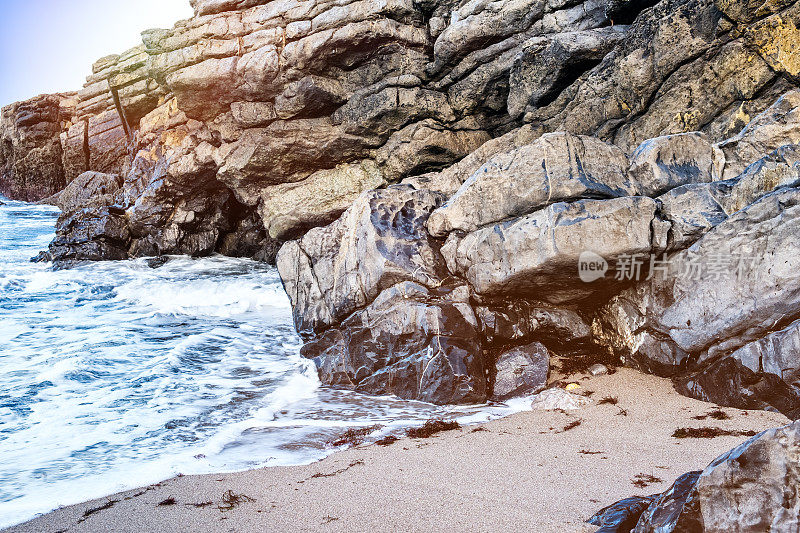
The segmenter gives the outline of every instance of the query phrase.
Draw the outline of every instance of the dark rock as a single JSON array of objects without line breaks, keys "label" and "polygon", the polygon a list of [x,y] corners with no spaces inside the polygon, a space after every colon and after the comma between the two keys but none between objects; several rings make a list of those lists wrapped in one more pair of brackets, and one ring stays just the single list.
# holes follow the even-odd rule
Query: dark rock
[{"label": "dark rock", "polygon": [[650,505],[657,496],[635,496],[623,499],[609,506],[602,509],[586,521],[587,523],[601,527],[594,533],[630,533],[636,525],[641,515]]},{"label": "dark rock", "polygon": [[47,251],[41,251],[35,256],[29,259],[31,263],[53,262],[53,258],[51,253]]},{"label": "dark rock", "polygon": [[[747,361],[747,366],[740,360],[738,355],[724,357],[704,366],[698,371],[676,377],[675,386],[677,391],[684,395],[721,405],[745,409],[760,409],[777,410],[792,419],[800,419],[800,390],[797,386],[799,369],[797,361],[791,361],[796,357],[797,351],[786,353],[788,369],[773,369],[765,370],[761,367],[752,368],[752,359]],[[768,345],[773,339],[769,336],[757,343],[762,346]],[[777,350],[786,349],[777,340]]]},{"label": "dark rock", "polygon": [[70,264],[76,261],[119,260],[128,258],[128,247],[131,236],[128,221],[126,215],[109,207],[79,209],[73,212],[62,214],[57,223],[56,237],[50,245],[50,252],[55,263]]},{"label": "dark rock", "polygon": [[[670,527],[673,527],[684,507],[690,499],[701,473],[700,471],[694,471],[681,475],[667,491],[653,498],[649,506],[642,513],[634,529],[638,533],[650,531],[671,531]],[[696,531],[693,529],[686,529],[683,531]]]},{"label": "dark rock", "polygon": [[464,300],[436,296],[423,286],[410,282],[404,282],[385,290],[367,307],[354,313],[338,326],[331,328],[304,346],[301,354],[315,360],[322,383],[373,394],[394,394],[402,398],[439,403],[472,403],[485,401],[487,394],[486,381],[475,317],[470,307]]},{"label": "dark rock", "polygon": [[247,257],[261,262],[265,262],[274,265],[281,243],[268,235],[260,218],[255,212],[238,222],[234,230],[223,237],[217,247],[217,252],[227,256],[236,257]]},{"label": "dark rock", "polygon": [[281,95],[275,98],[275,111],[279,119],[286,119],[294,117],[301,118],[312,118],[329,114],[339,106],[346,101],[345,92],[338,81],[317,76],[307,76],[297,81],[290,83]]},{"label": "dark rock", "polygon": [[550,363],[550,353],[542,344],[535,342],[528,345],[511,349],[500,355],[495,365],[496,371],[494,382],[492,399],[500,401],[518,396],[540,392],[547,385]]},{"label": "dark rock", "polygon": [[429,118],[433,118],[440,122],[454,121],[455,117],[444,94],[416,87],[388,87],[372,94],[368,88],[364,93],[358,93],[351,98],[348,103],[333,114],[334,124],[341,124],[346,132],[352,134],[370,134],[382,136],[387,135],[390,131],[399,129],[411,122]]},{"label": "dark rock", "polygon": [[591,343],[591,329],[574,310],[559,308],[540,302],[517,298],[511,298],[506,300],[489,302],[476,307],[475,311],[481,325],[481,333],[489,345],[505,345],[519,343],[534,339],[542,343],[551,350],[555,350],[562,354],[588,347]]},{"label": "dark rock", "polygon": [[170,261],[170,257],[166,256],[158,256],[160,257],[147,258],[146,263],[149,268],[154,269],[160,268]]}]

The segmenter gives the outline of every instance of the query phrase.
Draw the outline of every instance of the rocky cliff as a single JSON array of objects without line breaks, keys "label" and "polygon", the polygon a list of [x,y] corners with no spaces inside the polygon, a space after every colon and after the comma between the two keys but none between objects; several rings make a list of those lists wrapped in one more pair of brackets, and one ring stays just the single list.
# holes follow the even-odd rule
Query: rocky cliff
[{"label": "rocky cliff", "polygon": [[628,365],[673,378],[682,393],[736,407],[776,409],[800,417],[798,230],[800,113],[800,3],[789,0],[498,0],[494,1],[406,0],[192,0],[196,15],[168,30],[146,30],[142,46],[96,62],[84,88],[74,94],[45,96],[4,108],[0,122],[0,192],[31,201],[49,196],[64,209],[49,253],[60,267],[79,261],[173,254],[226,254],[276,261],[306,344],[302,353],[316,362],[324,383],[440,403],[475,402],[535,388],[548,359]]}]

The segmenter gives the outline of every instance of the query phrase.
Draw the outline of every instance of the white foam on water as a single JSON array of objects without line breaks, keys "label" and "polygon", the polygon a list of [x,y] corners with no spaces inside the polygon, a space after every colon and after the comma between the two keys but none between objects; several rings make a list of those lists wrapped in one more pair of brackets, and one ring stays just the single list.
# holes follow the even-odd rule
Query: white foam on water
[{"label": "white foam on water", "polygon": [[321,388],[313,363],[299,356],[301,342],[293,329],[290,306],[275,269],[245,259],[172,257],[161,267],[152,269],[144,259],[85,264],[73,270],[52,271],[49,265],[27,261],[50,242],[58,209],[3,200],[0,210],[0,527],[12,525],[54,508],[157,482],[179,473],[190,474],[238,471],[261,466],[306,464],[320,459],[335,451],[327,444],[347,428],[382,425],[373,438],[419,424],[431,417],[457,418],[462,424],[483,421],[529,407],[529,403],[451,408]]}]

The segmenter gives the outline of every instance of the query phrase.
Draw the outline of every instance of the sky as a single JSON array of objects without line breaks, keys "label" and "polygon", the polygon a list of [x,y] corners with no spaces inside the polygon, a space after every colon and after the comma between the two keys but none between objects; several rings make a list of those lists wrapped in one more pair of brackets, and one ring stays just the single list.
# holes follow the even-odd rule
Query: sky
[{"label": "sky", "polygon": [[124,51],[141,43],[141,31],[150,28],[171,28],[176,21],[191,17],[193,12],[187,0],[0,0],[0,106],[27,99],[39,94],[79,90],[91,72],[91,65],[99,58]]}]

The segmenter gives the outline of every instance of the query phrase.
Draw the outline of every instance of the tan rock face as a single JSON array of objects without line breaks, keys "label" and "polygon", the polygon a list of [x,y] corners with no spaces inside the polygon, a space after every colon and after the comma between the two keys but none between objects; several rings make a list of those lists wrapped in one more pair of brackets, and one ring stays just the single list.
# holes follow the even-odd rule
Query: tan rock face
[{"label": "tan rock face", "polygon": [[3,108],[0,117],[0,193],[12,198],[34,201],[47,197],[61,190],[67,184],[62,164],[62,150],[60,142],[60,134],[71,118],[69,111],[62,106],[62,102],[69,100],[69,95],[45,95],[24,102],[20,102]]},{"label": "tan rock face", "polygon": [[322,225],[333,221],[351,205],[362,191],[381,187],[385,182],[381,171],[373,161],[367,160],[360,163],[342,165],[334,169],[318,171],[305,180],[294,184],[283,184],[265,188],[262,193],[259,213],[268,232],[272,238],[284,240],[292,235],[296,235],[311,226]]}]

